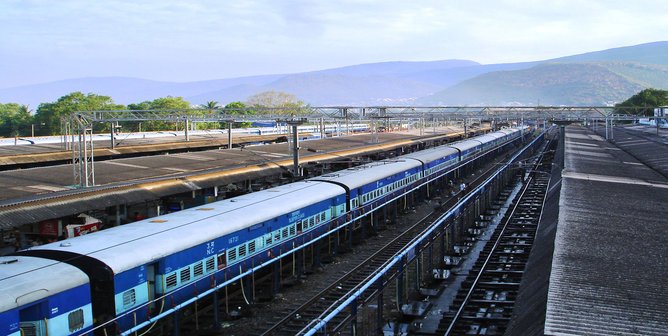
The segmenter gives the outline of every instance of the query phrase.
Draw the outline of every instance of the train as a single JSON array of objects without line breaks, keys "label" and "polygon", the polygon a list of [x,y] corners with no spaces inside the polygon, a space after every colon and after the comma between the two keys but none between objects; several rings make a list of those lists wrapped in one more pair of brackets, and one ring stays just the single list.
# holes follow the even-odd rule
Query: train
[{"label": "train", "polygon": [[30,248],[0,258],[0,334],[16,336],[31,335],[116,334],[126,332],[176,306],[292,249],[305,244],[349,223],[424,183],[446,175],[460,162],[474,158],[484,152],[519,140],[527,131],[526,127],[515,127],[416,152],[366,164],[132,223],[81,236]]},{"label": "train", "polygon": [[[284,126],[280,127],[274,123],[260,123],[248,128],[236,128],[232,129],[232,134],[247,135],[264,135],[287,134],[287,128]],[[44,136],[12,138],[0,138],[0,146],[47,144],[59,143],[63,142],[63,135],[56,136]],[[119,141],[131,139],[139,139],[169,137],[185,137],[185,131],[148,131],[146,132],[118,133],[114,137]],[[350,132],[367,132],[371,130],[369,124],[361,123],[356,123],[352,124],[324,124],[326,134],[334,134]],[[227,134],[228,129],[211,129],[209,130],[195,130],[189,131],[189,136],[205,136]],[[314,133],[313,137],[320,137],[320,125],[301,125],[297,127],[299,133]],[[93,141],[110,141],[110,133],[94,134],[92,138]]]}]

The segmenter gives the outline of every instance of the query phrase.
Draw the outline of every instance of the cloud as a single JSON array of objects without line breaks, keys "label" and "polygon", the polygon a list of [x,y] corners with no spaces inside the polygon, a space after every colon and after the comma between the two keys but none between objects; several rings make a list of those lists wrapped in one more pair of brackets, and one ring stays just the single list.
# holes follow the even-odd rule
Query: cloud
[{"label": "cloud", "polygon": [[110,0],[104,1],[67,0],[56,1],[36,0],[5,0],[0,3],[0,55],[10,64],[0,65],[4,75],[0,87],[64,78],[104,75],[132,76],[153,79],[182,81],[270,73],[295,72],[369,62],[404,60],[469,59],[485,63],[510,62],[542,59],[665,39],[665,26],[668,3],[663,1],[624,2],[616,0],[578,1],[573,0],[544,2],[511,0],[486,1],[400,0],[373,0],[311,1],[302,0],[194,1],[147,0],[143,1]]}]

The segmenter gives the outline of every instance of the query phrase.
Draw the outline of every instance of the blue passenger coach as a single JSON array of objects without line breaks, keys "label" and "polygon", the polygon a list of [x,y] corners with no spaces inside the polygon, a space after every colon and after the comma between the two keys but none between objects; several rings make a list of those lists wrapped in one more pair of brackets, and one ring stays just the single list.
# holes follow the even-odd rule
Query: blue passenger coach
[{"label": "blue passenger coach", "polygon": [[410,158],[403,157],[379,161],[320,176],[312,179],[314,181],[323,181],[342,186],[346,189],[351,216],[355,217],[376,207],[392,197],[398,195],[421,178],[422,170],[421,162]]},{"label": "blue passenger coach", "polygon": [[[19,328],[34,328],[36,335],[79,333],[90,328],[94,317],[97,325],[111,321],[96,332],[111,334],[127,330],[238,275],[295,247],[322,236],[334,228],[363,215],[421,185],[450,171],[459,163],[520,137],[522,129],[515,128],[500,131],[392,159],[375,162],[310,179],[236,197],[58,242],[44,245],[16,253],[14,257],[0,261],[0,296],[4,295],[0,308],[1,334],[19,334]],[[44,270],[62,275],[54,277]]]},{"label": "blue passenger coach", "polygon": [[77,268],[67,264],[40,258],[18,256],[0,257],[0,335],[20,336],[25,335],[66,335],[74,333],[84,333],[90,330],[93,323],[90,290],[88,276]]},{"label": "blue passenger coach", "polygon": [[86,265],[78,265],[89,274],[96,285],[92,296],[111,299],[94,301],[93,312],[103,321],[115,317],[120,317],[114,324],[115,330],[126,330],[149,317],[188,299],[220,282],[235,276],[252,265],[256,265],[306,239],[307,234],[311,236],[324,232],[332,222],[345,214],[345,193],[343,188],[328,183],[308,182],[297,182],[134,223],[67,240],[67,244],[52,243],[19,253],[45,257],[52,255],[65,255],[70,263],[73,255],[79,255],[81,260],[87,260]]}]

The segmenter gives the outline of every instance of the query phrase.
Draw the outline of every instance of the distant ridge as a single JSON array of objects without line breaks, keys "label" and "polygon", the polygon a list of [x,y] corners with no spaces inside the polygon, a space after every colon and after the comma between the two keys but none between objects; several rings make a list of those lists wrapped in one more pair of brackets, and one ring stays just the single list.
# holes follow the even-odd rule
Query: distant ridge
[{"label": "distant ridge", "polygon": [[27,104],[34,110],[41,102],[52,102],[73,91],[111,96],[118,104],[136,103],[167,96],[181,96],[193,104],[201,104],[213,100],[223,104],[233,101],[243,101],[249,96],[263,91],[274,90],[289,92],[311,105],[425,105],[480,104],[484,105],[501,104],[532,105],[538,104],[569,105],[611,104],[625,99],[644,88],[651,87],[668,90],[668,42],[662,41],[531,62],[483,65],[469,60],[450,60],[415,62],[388,62],[364,64],[293,74],[281,74],[179,83],[156,81],[126,77],[98,77],[70,79],[47,83],[0,89],[0,102]]},{"label": "distant ridge", "polygon": [[491,72],[459,82],[458,84],[417,100],[416,105],[449,105],[458,104],[481,105],[611,105],[626,99],[644,88],[668,89],[668,42],[663,41],[587,53],[537,62],[527,68],[510,71]]}]

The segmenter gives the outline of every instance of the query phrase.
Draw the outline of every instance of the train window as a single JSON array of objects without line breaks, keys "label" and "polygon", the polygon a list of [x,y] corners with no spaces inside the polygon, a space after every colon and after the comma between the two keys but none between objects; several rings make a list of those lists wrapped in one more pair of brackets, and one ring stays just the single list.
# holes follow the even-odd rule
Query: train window
[{"label": "train window", "polygon": [[218,269],[222,269],[226,267],[226,256],[225,251],[217,256],[218,262]]},{"label": "train window", "polygon": [[[297,230],[297,232],[302,232],[304,228],[301,221],[297,221],[295,225]],[[306,228],[308,228],[308,225],[306,225]],[[307,224],[309,223],[304,223]]]},{"label": "train window", "polygon": [[194,277],[197,277],[203,275],[204,271],[202,262],[198,262],[198,263],[194,265],[193,270]]},{"label": "train window", "polygon": [[288,230],[289,229],[285,228],[283,229],[282,230],[282,238],[285,239],[288,237]]},{"label": "train window", "polygon": [[231,248],[233,249],[229,249],[227,253],[228,253],[228,261],[231,262],[237,259],[236,248]]},{"label": "train window", "polygon": [[166,288],[169,289],[173,287],[176,287],[177,283],[177,277],[176,273],[172,273],[166,277]]},{"label": "train window", "polygon": [[295,226],[293,225],[292,224],[289,228],[289,232],[290,236],[294,236],[296,234],[295,231]]},{"label": "train window", "polygon": [[273,241],[272,236],[272,234],[270,233],[266,235],[265,236],[265,245],[269,246],[270,245],[271,245]]},{"label": "train window", "polygon": [[317,215],[315,217],[315,224],[319,224],[320,222],[320,217],[321,216]]},{"label": "train window", "polygon": [[326,214],[324,211],[322,214],[321,212],[320,219],[321,221],[325,221],[326,219]]},{"label": "train window", "polygon": [[84,324],[84,318],[83,309],[78,309],[68,314],[68,317],[69,331],[72,332],[76,331],[82,328]]},{"label": "train window", "polygon": [[311,227],[314,226],[315,222],[313,217],[312,216],[309,220],[309,224]]},{"label": "train window", "polygon": [[248,253],[251,254],[255,252],[256,248],[256,243],[254,239],[253,241],[249,242],[248,247]]},{"label": "train window", "polygon": [[135,305],[136,301],[136,296],[135,289],[131,289],[129,290],[124,292],[122,296],[123,298],[123,307],[125,308],[129,308]]},{"label": "train window", "polygon": [[190,267],[186,267],[180,271],[180,282],[183,283],[190,281],[191,275],[190,271]]},{"label": "train window", "polygon": [[206,260],[206,271],[207,273],[212,272],[215,268],[215,258],[213,257],[211,257]]},{"label": "train window", "polygon": [[279,242],[281,239],[281,230],[276,230],[274,233],[274,240],[275,242]]},{"label": "train window", "polygon": [[241,257],[245,256],[246,254],[246,246],[245,244],[238,246],[238,256]]}]

